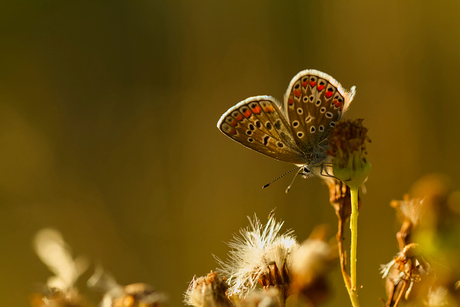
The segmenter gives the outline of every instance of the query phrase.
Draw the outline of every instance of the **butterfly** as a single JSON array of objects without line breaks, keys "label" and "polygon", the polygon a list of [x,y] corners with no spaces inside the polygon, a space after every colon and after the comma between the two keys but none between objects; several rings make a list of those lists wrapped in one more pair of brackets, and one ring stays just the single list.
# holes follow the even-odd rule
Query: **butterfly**
[{"label": "butterfly", "polygon": [[336,123],[348,109],[356,91],[354,85],[349,91],[343,88],[340,83],[327,74],[316,70],[310,69],[301,71],[292,79],[284,96],[283,105],[271,96],[254,96],[240,102],[223,114],[218,122],[217,127],[227,136],[246,147],[280,161],[294,164],[300,167],[299,171],[305,177],[311,177],[327,158],[328,138]]}]

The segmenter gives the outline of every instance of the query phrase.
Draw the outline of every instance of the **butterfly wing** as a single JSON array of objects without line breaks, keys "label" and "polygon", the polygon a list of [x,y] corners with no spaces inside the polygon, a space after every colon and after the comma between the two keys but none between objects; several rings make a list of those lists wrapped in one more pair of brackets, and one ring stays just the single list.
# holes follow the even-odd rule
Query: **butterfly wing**
[{"label": "butterfly wing", "polygon": [[249,148],[277,160],[297,164],[302,164],[306,163],[305,154],[298,148],[285,114],[280,105],[272,96],[258,96],[251,97],[237,104],[222,115],[217,125],[220,130],[232,139]]},{"label": "butterfly wing", "polygon": [[[323,143],[328,137],[332,129],[348,108],[355,94],[355,87],[352,87],[350,91],[345,90],[340,83],[330,76],[317,70],[304,70],[299,73],[292,79],[285,95],[283,108],[287,114],[289,124],[292,128],[295,141],[300,150],[307,153],[311,153],[316,150],[318,145]],[[326,144],[320,146],[328,146]]]}]

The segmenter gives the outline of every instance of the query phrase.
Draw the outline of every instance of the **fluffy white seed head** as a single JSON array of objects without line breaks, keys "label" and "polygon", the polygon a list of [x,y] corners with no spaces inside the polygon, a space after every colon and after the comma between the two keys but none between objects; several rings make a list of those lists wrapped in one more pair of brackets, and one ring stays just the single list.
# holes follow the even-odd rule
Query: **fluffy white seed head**
[{"label": "fluffy white seed head", "polygon": [[[293,252],[298,248],[298,244],[293,234],[293,231],[288,231],[283,234],[279,233],[284,222],[276,222],[273,216],[269,218],[267,223],[264,227],[256,216],[251,220],[248,216],[250,223],[250,227],[240,230],[240,236],[235,236],[233,240],[228,244],[232,249],[228,254],[228,260],[225,262],[217,259],[222,267],[218,270],[222,275],[227,277],[230,287],[228,291],[229,295],[237,295],[240,297],[246,297],[250,290],[254,289],[259,280],[266,274],[278,274],[282,276],[283,272],[288,273],[291,265]],[[273,268],[277,268],[280,272],[273,272]],[[289,278],[284,278],[285,282],[289,282]]]}]

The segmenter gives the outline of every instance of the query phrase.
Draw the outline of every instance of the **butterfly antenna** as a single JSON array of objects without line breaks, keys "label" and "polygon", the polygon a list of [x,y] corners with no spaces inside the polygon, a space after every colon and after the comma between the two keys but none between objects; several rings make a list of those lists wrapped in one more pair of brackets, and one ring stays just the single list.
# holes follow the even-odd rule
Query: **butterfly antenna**
[{"label": "butterfly antenna", "polygon": [[282,175],[278,177],[269,183],[263,186],[262,189],[266,188],[276,181],[288,174],[295,170],[296,169],[298,168],[296,167],[288,171]]},{"label": "butterfly antenna", "polygon": [[324,142],[328,142],[329,141],[328,138],[326,138],[324,139],[318,143],[318,145]]},{"label": "butterfly antenna", "polygon": [[286,188],[285,193],[288,193],[290,189],[296,178],[303,169],[303,167],[300,167],[296,173],[296,174],[292,180],[289,186]]}]

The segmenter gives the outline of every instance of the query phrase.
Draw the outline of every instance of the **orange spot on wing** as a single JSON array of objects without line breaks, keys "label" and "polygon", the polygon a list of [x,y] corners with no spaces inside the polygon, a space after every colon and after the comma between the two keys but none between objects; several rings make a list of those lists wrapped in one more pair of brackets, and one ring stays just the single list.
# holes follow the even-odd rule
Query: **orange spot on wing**
[{"label": "orange spot on wing", "polygon": [[271,106],[266,106],[264,109],[265,112],[268,113],[272,113],[274,112],[274,108]]},{"label": "orange spot on wing", "polygon": [[232,126],[236,126],[237,125],[237,121],[235,120],[234,119],[231,123]]},{"label": "orange spot on wing", "polygon": [[260,106],[257,105],[257,106],[252,109],[253,112],[257,114],[259,114],[261,110]]},{"label": "orange spot on wing", "polygon": [[336,108],[337,107],[340,107],[341,105],[341,103],[337,100],[335,103]]},{"label": "orange spot on wing", "polygon": [[310,81],[310,86],[313,87],[316,85],[316,81]]},{"label": "orange spot on wing", "polygon": [[319,91],[320,91],[326,87],[323,85],[318,85],[318,87],[317,87]]},{"label": "orange spot on wing", "polygon": [[251,112],[248,108],[248,111],[247,109],[245,113],[244,111],[244,116],[247,118],[249,118],[251,114]]},{"label": "orange spot on wing", "polygon": [[292,97],[291,96],[288,100],[288,104],[291,105],[295,104],[294,103],[294,101]]},{"label": "orange spot on wing", "polygon": [[326,92],[325,96],[328,98],[330,98],[333,94],[333,92],[331,91],[327,91],[329,92]]},{"label": "orange spot on wing", "polygon": [[302,81],[302,86],[305,87],[308,85],[308,80],[307,80],[303,82]]},{"label": "orange spot on wing", "polygon": [[241,121],[243,119],[243,115],[241,114],[239,114],[236,118],[236,120]]},{"label": "orange spot on wing", "polygon": [[294,90],[294,94],[296,97],[300,97],[301,95],[301,91],[299,88],[298,90]]},{"label": "orange spot on wing", "polygon": [[236,129],[232,128],[229,130],[229,132],[230,134],[235,135],[236,133]]}]

